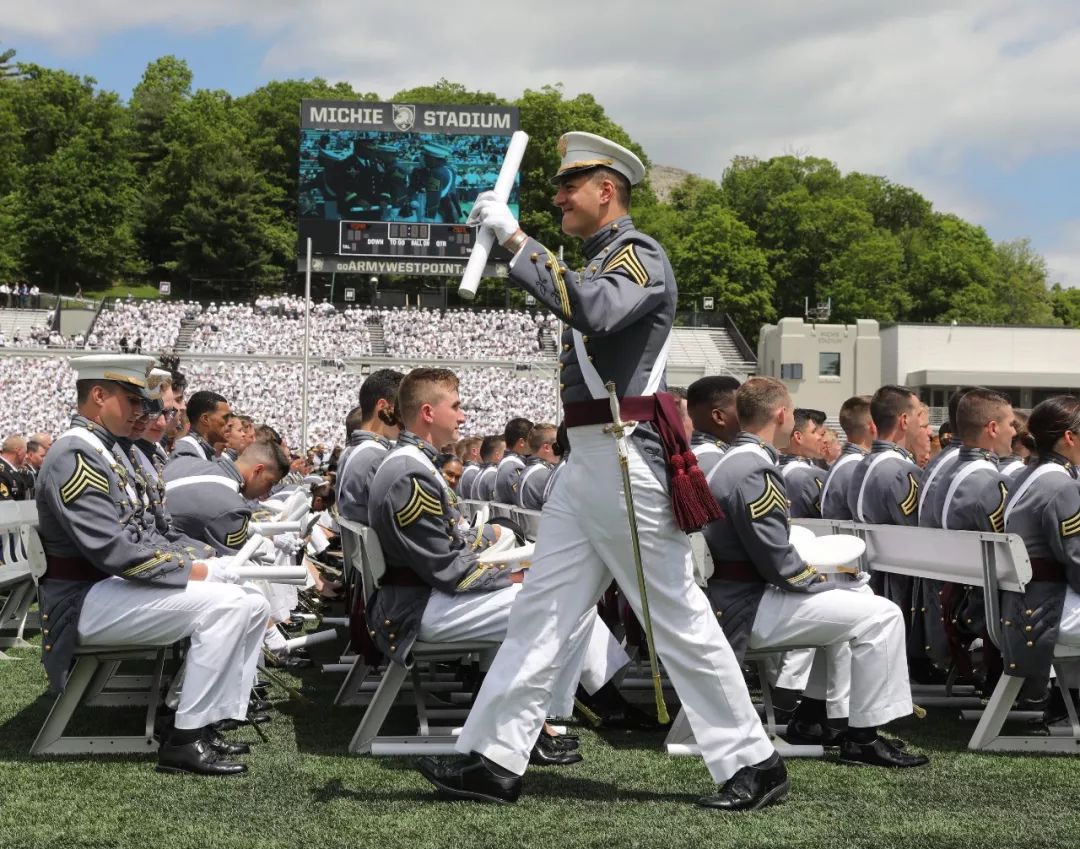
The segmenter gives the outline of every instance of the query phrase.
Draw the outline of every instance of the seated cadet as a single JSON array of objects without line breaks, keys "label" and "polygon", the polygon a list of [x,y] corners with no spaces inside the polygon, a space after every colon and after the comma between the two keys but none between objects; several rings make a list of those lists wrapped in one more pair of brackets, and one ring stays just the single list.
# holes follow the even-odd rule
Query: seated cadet
[{"label": "seated cadet", "polygon": [[568,464],[570,448],[565,420],[557,428],[555,441],[552,447],[552,452],[557,459],[556,464],[546,483],[542,497],[544,504],[549,500],[560,476],[565,470]]},{"label": "seated cadet", "polygon": [[491,435],[484,438],[481,444],[480,454],[481,460],[481,468],[478,474],[474,477],[469,493],[469,498],[478,501],[491,501],[494,495],[494,488],[498,466],[503,456],[505,449],[505,441],[503,435]]},{"label": "seated cadet", "polygon": [[187,415],[190,425],[190,432],[175,443],[172,459],[185,456],[200,457],[205,460],[213,460],[216,455],[214,444],[225,442],[225,426],[230,413],[228,401],[221,395],[208,391],[200,391],[193,394],[187,401]]},{"label": "seated cadet", "polygon": [[492,497],[495,502],[506,504],[517,504],[518,483],[526,465],[526,458],[529,454],[528,439],[533,423],[527,419],[518,417],[510,420],[504,430],[505,451],[497,466]]},{"label": "seated cadet", "polygon": [[[965,386],[960,388],[951,394],[948,403],[948,440],[941,438],[939,429],[939,440],[941,450],[924,469],[920,483],[918,509],[920,513],[925,511],[939,518],[944,497],[944,488],[939,483],[938,479],[957,462],[960,443],[959,437],[954,435],[958,405],[964,394],[976,387]],[[919,462],[918,452],[913,451],[915,462]]]},{"label": "seated cadet", "polygon": [[819,464],[825,471],[829,470],[842,454],[842,449],[837,431],[831,427],[825,426],[822,431],[823,447],[823,455]]},{"label": "seated cadet", "polygon": [[436,467],[447,483],[453,496],[452,503],[458,503],[457,490],[463,470],[461,460],[453,453],[442,453],[435,460]]},{"label": "seated cadet", "polygon": [[222,759],[222,754],[239,754],[237,747],[221,739],[212,727],[221,720],[244,720],[269,607],[263,598],[232,584],[238,579],[226,560],[205,558],[160,534],[132,485],[130,466],[117,447],[116,438],[129,436],[134,422],[143,412],[151,357],[106,355],[75,358],[70,362],[77,375],[77,412],[70,429],[56,441],[43,463],[37,497],[39,531],[48,564],[39,588],[44,629],[43,659],[52,687],[63,690],[77,646],[165,645],[190,638],[181,693],[171,730],[159,749],[159,771],[231,776],[247,771],[245,766]]},{"label": "seated cadet", "polygon": [[[435,467],[436,445],[451,441],[463,420],[455,373],[446,369],[426,368],[411,371],[401,383],[396,407],[404,428],[397,443],[377,471],[370,490],[369,517],[383,550],[387,571],[369,607],[370,636],[390,661],[407,664],[414,641],[503,640],[523,573],[477,563],[477,557],[506,530],[493,525],[462,531],[459,512],[449,499],[448,486]],[[596,615],[583,617],[572,638],[571,655],[548,704],[560,715],[570,708],[579,676],[585,691],[600,696],[606,706],[618,697],[610,680],[630,660]],[[542,735],[532,755],[534,764],[571,763],[581,758]],[[636,713],[622,701],[621,719],[628,725]]]},{"label": "seated cadet", "polygon": [[703,474],[707,475],[739,431],[739,425],[735,404],[735,394],[740,385],[737,379],[728,375],[705,376],[691,384],[687,390],[687,409],[694,428],[690,442]]},{"label": "seated cadet", "polygon": [[553,449],[557,436],[557,427],[551,423],[537,423],[531,428],[528,439],[528,457],[517,488],[516,504],[524,509],[541,510],[544,502],[544,495],[548,480],[551,476],[559,459]]},{"label": "seated cadet", "polygon": [[852,519],[852,514],[848,506],[848,494],[852,477],[859,462],[868,454],[877,435],[877,430],[870,413],[870,396],[862,395],[847,399],[840,408],[839,420],[847,439],[840,457],[833,463],[823,486],[821,501],[821,516],[828,519]]},{"label": "seated cadet", "polygon": [[[1009,479],[999,471],[998,460],[1010,450],[1015,431],[1013,409],[1007,397],[989,389],[971,389],[959,401],[955,424],[955,441],[960,444],[957,462],[940,477],[946,492],[939,515],[935,517],[927,511],[920,513],[920,527],[1003,533],[1004,513]],[[968,647],[975,638],[982,637],[985,624],[982,589],[928,580],[926,596],[926,643],[931,660],[946,671],[954,662],[959,673],[970,680],[973,674]]]},{"label": "seated cadet", "polygon": [[194,457],[174,457],[165,469],[164,476],[169,509],[177,528],[188,535],[203,540],[224,556],[235,553],[247,542],[254,503],[264,498],[289,470],[289,457],[280,446],[270,442],[255,442],[248,446],[234,463],[224,457],[209,461]]},{"label": "seated cadet", "polygon": [[[1080,490],[1076,479],[1080,453],[1080,399],[1072,396],[1055,396],[1040,403],[1032,411],[1026,425],[1034,444],[1033,461],[1011,484],[1005,506],[1005,532],[1020,535],[1030,557],[1033,576],[1023,593],[1001,591],[1003,673],[1028,679],[1021,697],[1039,699],[1045,694],[1055,646],[1080,647]],[[1067,665],[1062,670],[1074,701],[1080,696],[1075,668]],[[1048,703],[1047,714],[1055,709]]]},{"label": "seated cadet", "polygon": [[349,447],[339,461],[336,484],[337,508],[339,516],[368,525],[368,492],[376,471],[398,437],[400,430],[395,413],[396,394],[404,375],[397,370],[381,369],[370,373],[362,384],[359,395],[360,406],[351,411],[346,421],[346,427],[349,437]]},{"label": "seated cadet", "polygon": [[[837,669],[823,661],[827,653],[834,658],[839,652],[818,652],[812,684],[816,699],[805,695],[789,730],[810,738],[815,723],[818,741],[828,743],[839,739],[841,761],[891,767],[912,767],[927,763],[926,757],[905,752],[878,735],[877,727],[913,712],[905,661],[903,621],[896,604],[873,595],[846,591],[821,581],[814,568],[804,563],[788,540],[789,519],[784,481],[777,467],[777,448],[785,447],[794,423],[793,405],[784,383],[773,378],[757,377],[745,381],[735,397],[742,431],[711,472],[710,487],[726,515],[702,529],[716,567],[706,590],[729,642],[740,659],[747,648],[781,648],[787,645],[850,646],[850,669]],[[850,674],[850,715],[843,735],[828,732],[826,714],[824,691],[836,691],[836,683]]]},{"label": "seated cadet", "polygon": [[467,437],[459,442],[461,449],[460,458],[463,464],[463,472],[457,488],[457,492],[460,498],[465,499],[469,498],[476,475],[480,472],[481,467],[480,450],[482,439],[475,437]]},{"label": "seated cadet", "polygon": [[22,470],[25,461],[27,441],[21,434],[14,434],[5,438],[0,449],[0,500],[26,500],[27,486]]},{"label": "seated cadet", "polygon": [[824,455],[825,412],[797,407],[794,412],[794,427],[786,451],[781,457],[780,466],[790,504],[790,517],[795,518],[821,518],[821,498],[826,472],[816,464]]},{"label": "seated cadet", "polygon": [[[929,442],[928,416],[921,410],[917,396],[907,387],[887,385],[878,389],[871,398],[870,414],[878,434],[871,444],[871,450],[855,467],[847,494],[849,510],[855,520],[867,523],[916,526],[920,483],[922,472],[913,459]],[[887,586],[892,588],[886,595],[905,611],[912,605],[911,582],[906,576],[885,575],[884,586],[874,588],[880,593]]]}]

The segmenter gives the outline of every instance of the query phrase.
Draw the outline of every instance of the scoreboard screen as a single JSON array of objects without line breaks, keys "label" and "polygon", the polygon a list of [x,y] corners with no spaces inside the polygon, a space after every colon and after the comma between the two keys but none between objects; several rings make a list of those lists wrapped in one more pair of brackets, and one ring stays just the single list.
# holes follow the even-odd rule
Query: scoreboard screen
[{"label": "scoreboard screen", "polygon": [[[513,132],[518,128],[518,112],[515,108],[371,103],[355,101],[304,101],[301,108],[298,251],[302,268],[308,237],[320,270],[449,276],[460,274],[467,263],[478,229],[465,224],[478,194],[493,188]],[[493,249],[488,273],[498,273],[509,257],[503,249]],[[519,215],[519,179],[509,198],[510,210]]]}]

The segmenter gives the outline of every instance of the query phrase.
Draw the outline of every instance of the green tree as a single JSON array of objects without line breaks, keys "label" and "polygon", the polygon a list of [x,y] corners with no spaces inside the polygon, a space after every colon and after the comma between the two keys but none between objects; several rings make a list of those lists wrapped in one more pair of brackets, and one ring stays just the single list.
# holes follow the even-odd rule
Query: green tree
[{"label": "green tree", "polygon": [[1013,241],[998,243],[995,247],[996,260],[995,287],[996,294],[1005,309],[1004,321],[1011,324],[1060,325],[1063,320],[1056,314],[1048,285],[1048,275],[1046,263],[1042,256],[1033,250],[1028,238]]},{"label": "green tree", "polygon": [[1054,316],[1064,325],[1068,327],[1080,327],[1080,289],[1063,287],[1060,283],[1054,283],[1048,293]]}]

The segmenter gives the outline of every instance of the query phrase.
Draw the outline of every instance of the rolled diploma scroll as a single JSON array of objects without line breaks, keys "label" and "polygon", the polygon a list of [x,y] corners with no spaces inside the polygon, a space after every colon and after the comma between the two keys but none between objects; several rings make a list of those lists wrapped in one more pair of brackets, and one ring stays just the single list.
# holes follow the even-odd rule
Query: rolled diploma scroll
[{"label": "rolled diploma scroll", "polygon": [[[480,227],[458,290],[459,296],[469,300],[474,299],[494,241],[494,237],[490,230]],[[511,140],[494,188],[494,193],[497,199],[504,203],[508,201],[515,177],[519,169],[528,141],[528,134],[522,131],[517,131],[512,134]]]}]

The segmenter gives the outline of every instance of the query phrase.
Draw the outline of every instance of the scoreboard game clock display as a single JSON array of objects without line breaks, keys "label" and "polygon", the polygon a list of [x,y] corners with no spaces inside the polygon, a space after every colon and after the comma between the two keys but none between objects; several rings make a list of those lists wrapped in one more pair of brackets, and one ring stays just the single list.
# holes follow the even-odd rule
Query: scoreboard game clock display
[{"label": "scoreboard game clock display", "polygon": [[[312,238],[313,270],[366,273],[389,273],[454,276],[461,275],[471,253],[478,229],[465,223],[478,194],[493,188],[513,132],[519,127],[517,108],[304,100],[301,106],[299,174],[298,268],[305,267],[306,239]],[[491,253],[488,274],[504,274],[509,255],[499,247]],[[508,203],[516,216],[519,212],[519,178]]]}]

